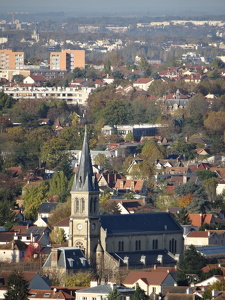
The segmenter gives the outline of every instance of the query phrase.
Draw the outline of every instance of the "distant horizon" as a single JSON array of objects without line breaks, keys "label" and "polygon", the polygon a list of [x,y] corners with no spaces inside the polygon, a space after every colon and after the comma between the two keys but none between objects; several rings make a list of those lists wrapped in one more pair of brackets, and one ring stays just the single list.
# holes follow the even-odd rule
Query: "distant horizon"
[{"label": "distant horizon", "polygon": [[39,13],[44,13],[48,14],[53,13],[63,13],[78,16],[125,16],[123,17],[132,16],[141,16],[158,17],[178,15],[189,17],[194,16],[198,16],[198,17],[210,15],[225,15],[225,0],[190,0],[183,3],[179,0],[160,0],[156,1],[148,0],[138,0],[140,1],[132,0],[127,1],[111,0],[97,0],[93,1],[89,0],[77,3],[73,0],[66,0],[62,1],[54,0],[39,0],[37,3],[29,0],[8,0],[1,4],[1,14],[16,12]]}]

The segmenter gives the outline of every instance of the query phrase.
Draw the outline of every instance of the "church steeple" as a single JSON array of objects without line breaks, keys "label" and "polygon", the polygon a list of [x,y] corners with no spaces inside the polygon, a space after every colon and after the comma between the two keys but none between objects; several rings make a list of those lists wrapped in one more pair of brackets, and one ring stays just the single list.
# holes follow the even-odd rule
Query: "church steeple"
[{"label": "church steeple", "polygon": [[87,126],[85,126],[85,131],[83,145],[82,150],[79,167],[78,172],[75,176],[71,191],[90,191],[88,192],[94,191],[98,192],[99,190],[98,184],[96,178],[96,177],[93,173],[90,151],[87,134]]}]

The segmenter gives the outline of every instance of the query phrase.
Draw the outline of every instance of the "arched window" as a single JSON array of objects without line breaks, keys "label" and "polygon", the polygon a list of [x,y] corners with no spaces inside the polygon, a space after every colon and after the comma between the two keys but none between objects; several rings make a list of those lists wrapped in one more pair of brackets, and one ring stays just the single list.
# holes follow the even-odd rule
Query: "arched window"
[{"label": "arched window", "polygon": [[94,205],[93,210],[94,214],[96,211],[97,198],[95,198],[93,202]]},{"label": "arched window", "polygon": [[81,200],[81,212],[83,213],[85,210],[85,201],[83,197]]},{"label": "arched window", "polygon": [[174,254],[176,254],[177,248],[177,241],[173,239],[169,241],[169,251]]},{"label": "arched window", "polygon": [[92,213],[93,205],[93,199],[91,197],[90,201],[90,205],[89,209],[90,213]]},{"label": "arched window", "polygon": [[78,241],[75,243],[75,247],[79,248],[83,250],[84,248],[84,246],[82,242],[80,241]]},{"label": "arched window", "polygon": [[75,211],[76,213],[79,212],[79,199],[77,198],[75,198]]}]

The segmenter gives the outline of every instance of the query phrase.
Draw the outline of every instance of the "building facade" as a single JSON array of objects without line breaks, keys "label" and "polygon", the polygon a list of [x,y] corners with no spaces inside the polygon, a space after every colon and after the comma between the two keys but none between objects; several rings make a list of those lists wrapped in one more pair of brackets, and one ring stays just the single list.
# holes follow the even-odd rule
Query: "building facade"
[{"label": "building facade", "polygon": [[76,68],[77,67],[83,69],[85,68],[85,50],[62,50],[62,52],[51,52],[50,55],[50,69],[53,70],[66,70],[69,72]]},{"label": "building facade", "polygon": [[24,67],[24,53],[22,52],[14,52],[11,50],[0,50],[0,69],[17,69],[15,70],[23,69]]}]

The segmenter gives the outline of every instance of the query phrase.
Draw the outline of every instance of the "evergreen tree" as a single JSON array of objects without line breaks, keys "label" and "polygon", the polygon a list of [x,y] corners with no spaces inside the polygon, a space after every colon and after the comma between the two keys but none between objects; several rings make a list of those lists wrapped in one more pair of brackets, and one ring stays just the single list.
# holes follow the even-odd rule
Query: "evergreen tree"
[{"label": "evergreen tree", "polygon": [[28,283],[23,277],[21,272],[19,271],[14,271],[8,278],[7,288],[7,292],[5,295],[5,299],[8,300],[28,300]]},{"label": "evergreen tree", "polygon": [[144,290],[139,287],[139,285],[137,285],[134,295],[134,300],[146,300],[150,298],[146,295]]},{"label": "evergreen tree", "polygon": [[191,222],[188,214],[186,209],[183,207],[179,212],[178,214],[177,212],[176,218],[180,225],[187,225],[191,224]]},{"label": "evergreen tree", "polygon": [[179,285],[189,285],[187,284],[198,282],[202,271],[200,270],[206,265],[206,261],[205,259],[196,249],[192,244],[191,246],[184,251],[184,254],[178,265],[178,269],[177,276]]},{"label": "evergreen tree", "polygon": [[107,298],[109,299],[107,300],[120,300],[121,298],[121,294],[116,288],[114,289],[109,293]]},{"label": "evergreen tree", "polygon": [[51,196],[56,195],[60,195],[66,192],[68,187],[68,181],[63,171],[58,171],[60,172],[55,172],[51,180],[50,179],[49,195]]}]

